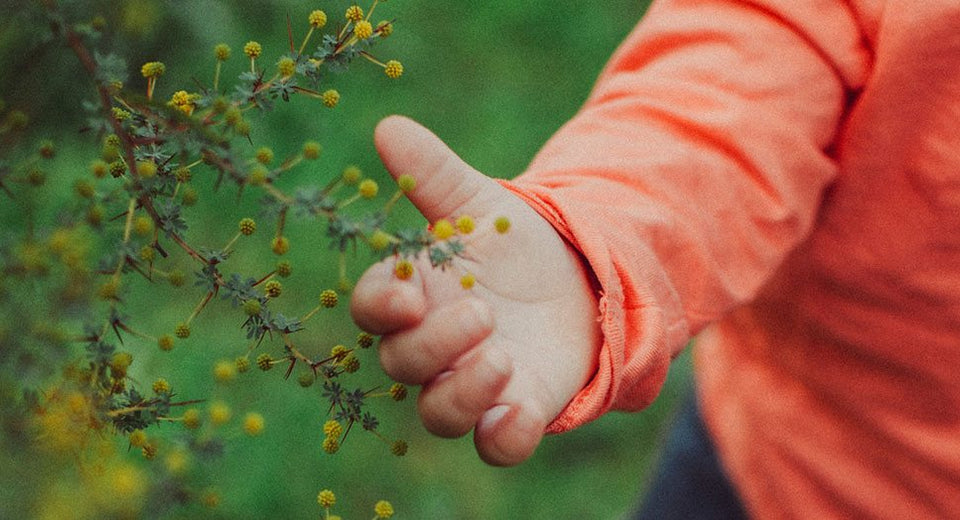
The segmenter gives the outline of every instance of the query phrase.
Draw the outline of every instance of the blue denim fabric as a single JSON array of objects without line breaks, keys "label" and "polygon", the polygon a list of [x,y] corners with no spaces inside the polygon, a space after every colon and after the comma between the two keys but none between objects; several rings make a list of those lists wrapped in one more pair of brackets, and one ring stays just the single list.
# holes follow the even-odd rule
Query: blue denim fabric
[{"label": "blue denim fabric", "polygon": [[725,475],[700,415],[695,392],[691,393],[682,405],[669,434],[648,493],[639,511],[633,516],[634,520],[739,520],[748,518],[739,498]]}]

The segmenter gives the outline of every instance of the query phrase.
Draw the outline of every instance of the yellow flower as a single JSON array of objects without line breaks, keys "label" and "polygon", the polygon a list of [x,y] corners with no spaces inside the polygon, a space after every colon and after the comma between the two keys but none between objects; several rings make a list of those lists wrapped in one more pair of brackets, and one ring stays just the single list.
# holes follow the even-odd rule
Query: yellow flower
[{"label": "yellow flower", "polygon": [[251,59],[255,59],[261,55],[262,51],[262,45],[255,41],[249,41],[244,45],[243,50],[244,54],[251,58]]},{"label": "yellow flower", "polygon": [[496,219],[494,223],[495,228],[497,232],[503,234],[507,232],[510,228],[510,222],[507,217],[501,216]]},{"label": "yellow flower", "polygon": [[264,286],[264,290],[267,295],[272,298],[278,298],[282,293],[282,285],[279,281],[275,280],[269,280]]},{"label": "yellow flower", "polygon": [[169,384],[166,380],[162,378],[158,378],[152,385],[152,389],[155,393],[160,394],[165,394],[170,392],[171,388]]},{"label": "yellow flower", "polygon": [[466,215],[462,215],[456,220],[455,225],[458,230],[463,234],[470,234],[475,228],[475,223],[472,217]]},{"label": "yellow flower", "polygon": [[287,253],[290,249],[290,245],[289,240],[285,237],[280,236],[273,239],[271,246],[273,252],[278,255],[283,255]]},{"label": "yellow flower", "polygon": [[229,405],[220,401],[216,401],[211,403],[209,411],[211,422],[216,425],[222,425],[230,420],[232,413]]},{"label": "yellow flower", "polygon": [[183,422],[185,427],[189,429],[198,429],[201,423],[201,419],[200,412],[196,409],[192,408],[185,411],[183,417]]},{"label": "yellow flower", "polygon": [[230,47],[224,43],[219,43],[214,48],[214,55],[218,61],[225,61],[230,58],[231,51]]},{"label": "yellow flower", "polygon": [[362,171],[356,166],[352,165],[345,168],[342,173],[342,179],[345,184],[350,185],[356,184],[362,176]]},{"label": "yellow flower", "polygon": [[314,10],[309,14],[308,19],[309,24],[314,28],[320,28],[324,27],[327,22],[327,16],[325,12],[321,10]]},{"label": "yellow flower", "polygon": [[362,8],[357,5],[351,5],[346,11],[345,16],[348,21],[353,22],[358,22],[362,20],[364,15]]},{"label": "yellow flower", "polygon": [[467,273],[461,277],[460,282],[462,287],[467,290],[471,289],[475,284],[476,280],[475,276],[471,273]]},{"label": "yellow flower", "polygon": [[405,260],[401,260],[396,263],[394,270],[395,275],[398,279],[405,280],[410,279],[414,272],[414,268],[411,262]]},{"label": "yellow flower", "polygon": [[408,174],[401,174],[397,179],[398,186],[401,191],[405,193],[410,193],[415,189],[416,185],[416,179],[412,175]]},{"label": "yellow flower", "polygon": [[394,512],[393,508],[389,501],[381,500],[376,503],[374,509],[377,518],[381,519],[385,519],[389,518],[393,516]]},{"label": "yellow flower", "polygon": [[364,20],[356,22],[354,29],[354,34],[358,39],[363,40],[367,39],[371,37],[373,33],[373,28],[371,22]]},{"label": "yellow flower", "polygon": [[332,419],[325,422],[323,426],[323,431],[326,436],[335,438],[340,436],[343,430],[342,425],[337,421]]},{"label": "yellow flower", "polygon": [[318,158],[322,150],[322,146],[318,143],[314,141],[309,141],[304,143],[302,151],[304,158],[310,160],[314,160]]},{"label": "yellow flower", "polygon": [[148,78],[156,78],[163,75],[165,72],[165,66],[162,62],[157,61],[153,62],[148,62],[143,65],[141,69],[141,73],[143,77]]},{"label": "yellow flower", "polygon": [[250,412],[244,417],[243,428],[248,435],[255,436],[261,434],[264,428],[265,421],[262,415],[254,412]]},{"label": "yellow flower", "polygon": [[340,99],[340,95],[338,91],[334,89],[330,89],[322,93],[322,101],[325,106],[329,108],[334,108],[338,104]]},{"label": "yellow flower", "polygon": [[260,147],[256,152],[256,160],[262,164],[266,165],[271,163],[274,159],[274,152],[268,147]]},{"label": "yellow flower", "polygon": [[361,181],[358,188],[360,195],[364,198],[371,199],[377,196],[378,190],[378,184],[372,179],[366,179]]},{"label": "yellow flower", "polygon": [[277,69],[279,73],[282,77],[287,78],[293,75],[296,71],[296,62],[292,58],[288,57],[283,57],[278,61],[277,65]]},{"label": "yellow flower", "polygon": [[336,497],[334,493],[328,489],[324,489],[318,493],[317,501],[321,506],[325,508],[329,508],[336,504]]},{"label": "yellow flower", "polygon": [[393,24],[388,21],[380,21],[377,27],[377,31],[382,39],[390,36],[393,31]]},{"label": "yellow flower", "polygon": [[246,236],[252,235],[256,229],[256,222],[251,218],[244,218],[239,221],[239,229],[240,233]]},{"label": "yellow flower", "polygon": [[432,230],[433,234],[437,240],[446,240],[450,238],[454,235],[456,230],[453,225],[447,219],[440,219],[434,223]]},{"label": "yellow flower", "polygon": [[326,308],[331,308],[335,307],[338,303],[338,295],[335,291],[330,289],[325,289],[327,290],[322,291],[319,298],[321,305]]},{"label": "yellow flower", "polygon": [[236,377],[236,367],[235,363],[227,360],[221,360],[216,363],[213,370],[214,377],[217,382],[224,383],[231,381]]},{"label": "yellow flower", "polygon": [[403,67],[400,61],[394,60],[389,60],[385,66],[384,71],[387,76],[392,79],[396,79],[400,77],[403,73]]}]

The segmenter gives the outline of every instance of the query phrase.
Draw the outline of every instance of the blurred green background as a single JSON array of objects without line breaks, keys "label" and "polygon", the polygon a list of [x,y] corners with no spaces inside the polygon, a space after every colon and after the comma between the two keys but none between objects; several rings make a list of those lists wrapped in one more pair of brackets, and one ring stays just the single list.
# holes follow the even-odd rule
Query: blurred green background
[{"label": "blurred green background", "polygon": [[[358,431],[335,457],[321,453],[323,410],[318,388],[303,390],[277,372],[244,374],[230,385],[215,385],[210,371],[215,361],[243,354],[244,344],[235,313],[213,310],[198,317],[193,336],[167,355],[150,345],[135,346],[134,372],[146,381],[163,374],[182,396],[212,396],[232,403],[236,416],[253,409],[266,416],[266,431],[257,439],[230,433],[225,458],[205,470],[224,497],[217,510],[184,509],[172,517],[275,518],[317,518],[316,491],[329,487],[338,493],[337,512],[345,518],[367,518],[376,499],[389,499],[398,512],[396,518],[527,519],[619,518],[636,506],[674,403],[689,387],[688,356],[678,359],[660,399],[643,414],[611,414],[577,431],[547,438],[530,462],[508,469],[486,467],[476,456],[469,438],[454,441],[432,438],[415,417],[415,401],[373,403],[385,433],[409,440],[408,456],[395,458],[378,439]],[[336,110],[325,110],[319,102],[299,98],[269,114],[252,118],[254,144],[272,146],[279,158],[296,152],[305,140],[318,140],[325,146],[322,159],[284,175],[281,188],[323,183],[349,163],[358,165],[366,174],[386,184],[388,177],[376,157],[371,138],[376,121],[393,112],[407,115],[430,127],[470,164],[491,176],[509,178],[520,173],[546,139],[577,111],[609,55],[642,16],[648,2],[629,0],[598,2],[434,2],[422,0],[392,0],[377,7],[377,17],[396,19],[394,35],[375,50],[378,58],[402,60],[406,72],[399,81],[389,81],[377,67],[362,61],[328,83],[344,96]],[[249,2],[126,0],[96,4],[110,24],[103,46],[127,57],[131,85],[140,82],[139,63],[162,60],[168,68],[158,87],[159,97],[212,80],[212,46],[225,41],[235,50],[224,71],[227,82],[245,67],[240,50],[248,39],[261,41],[268,64],[285,49],[288,15],[297,43],[306,31],[306,14],[318,7],[337,18],[350,3],[338,0],[311,2],[284,0]],[[62,151],[57,160],[59,178],[51,186],[46,208],[68,198],[71,184],[98,153],[94,137],[78,132],[84,121],[78,104],[90,94],[89,84],[65,49],[43,41],[44,28],[13,24],[7,17],[0,30],[0,93],[9,106],[25,109],[35,122],[33,135],[56,138]],[[327,251],[318,222],[294,220],[287,233],[294,243],[289,257],[296,271],[283,298],[293,315],[308,308],[320,290],[336,283],[335,257]],[[201,180],[201,202],[187,214],[194,224],[188,236],[194,242],[220,244],[232,235],[237,218],[257,213],[257,196],[247,192],[238,202],[235,190],[210,191],[211,179]],[[202,293],[140,284],[126,307],[142,328],[156,334],[169,331],[188,314]],[[315,352],[352,339],[356,333],[345,312],[315,319],[300,339]],[[233,270],[260,271],[271,268],[268,234],[251,237],[257,252],[230,259]],[[387,380],[375,367],[375,352],[364,352],[361,380],[380,385]],[[0,197],[0,213],[5,229],[22,225],[23,213]],[[419,216],[404,202],[394,226],[423,224]],[[349,268],[354,279],[372,259],[361,253]],[[2,485],[0,493],[16,501],[15,486]],[[20,8],[8,3],[7,12]]]}]

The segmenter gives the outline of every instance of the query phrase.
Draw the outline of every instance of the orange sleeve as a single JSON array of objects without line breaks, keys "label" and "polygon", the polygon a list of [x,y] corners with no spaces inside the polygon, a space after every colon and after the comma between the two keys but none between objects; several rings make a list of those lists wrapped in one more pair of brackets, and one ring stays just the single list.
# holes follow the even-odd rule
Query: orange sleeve
[{"label": "orange sleeve", "polygon": [[852,13],[843,1],[813,0],[664,0],[655,2],[644,19],[614,55],[582,110],[549,140],[524,174],[506,185],[544,216],[583,256],[600,285],[600,319],[604,336],[595,376],[548,429],[554,432],[571,429],[611,409],[636,410],[650,404],[661,388],[670,361],[699,329],[752,297],[814,225],[821,197],[837,171],[830,152],[848,103],[864,82],[870,59]]}]

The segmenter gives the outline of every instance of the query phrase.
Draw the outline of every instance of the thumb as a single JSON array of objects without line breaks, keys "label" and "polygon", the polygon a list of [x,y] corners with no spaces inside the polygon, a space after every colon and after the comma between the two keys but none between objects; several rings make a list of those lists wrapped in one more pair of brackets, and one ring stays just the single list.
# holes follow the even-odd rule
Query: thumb
[{"label": "thumb", "polygon": [[468,165],[432,132],[410,119],[402,116],[389,116],[381,121],[376,128],[374,138],[376,147],[383,163],[394,178],[404,175],[411,175],[416,180],[416,188],[406,196],[430,222],[459,213],[479,216],[491,207],[501,186]]}]

